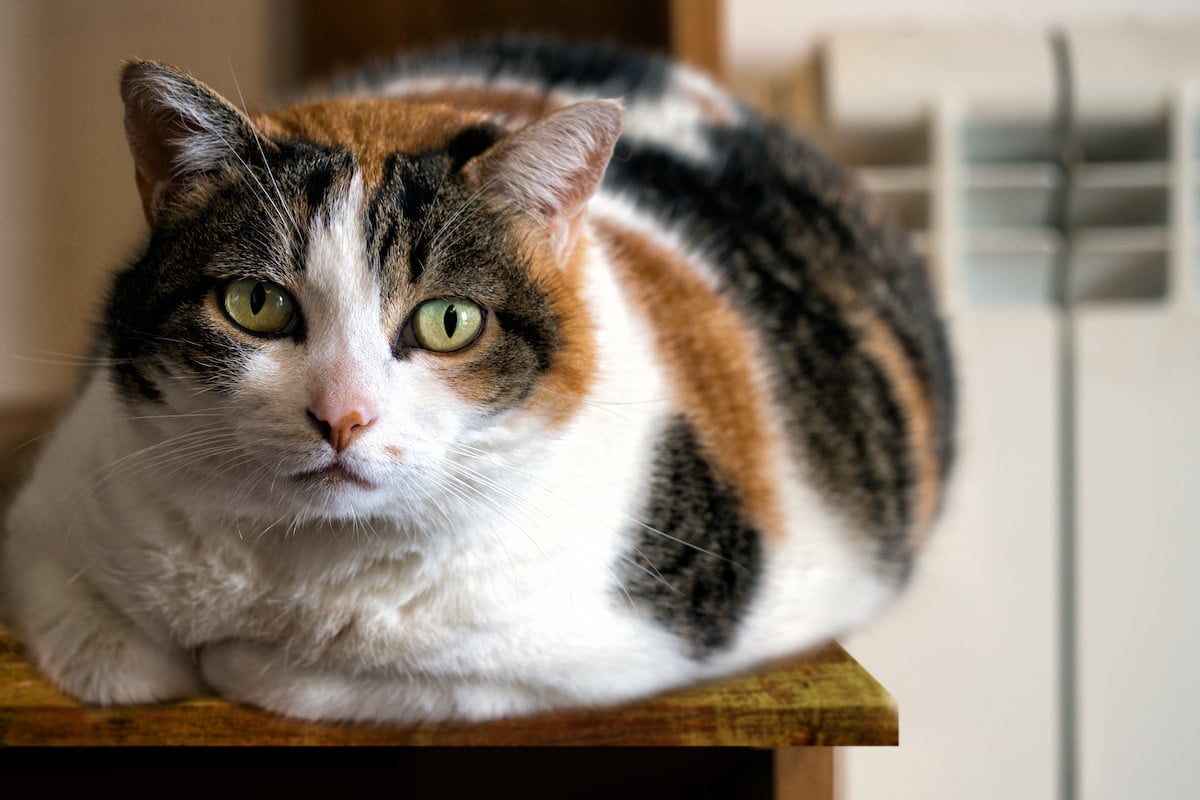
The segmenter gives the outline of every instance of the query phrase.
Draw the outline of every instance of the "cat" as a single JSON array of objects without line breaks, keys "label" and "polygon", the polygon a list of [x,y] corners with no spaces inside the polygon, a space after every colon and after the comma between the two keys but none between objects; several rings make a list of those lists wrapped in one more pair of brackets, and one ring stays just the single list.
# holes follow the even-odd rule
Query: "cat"
[{"label": "cat", "polygon": [[289,106],[252,116],[184,72],[154,61],[128,61],[120,78],[127,136],[150,235],[141,253],[114,276],[97,332],[96,361],[8,514],[3,579],[9,617],[41,672],[87,704],[140,704],[211,693],[291,717],[351,721],[474,720],[617,703],[745,670],[819,644],[869,621],[899,595],[942,504],[953,455],[954,384],[947,338],[927,267],[838,166],[693,71],[660,57],[610,46],[505,38],[404,56],[342,78]]}]

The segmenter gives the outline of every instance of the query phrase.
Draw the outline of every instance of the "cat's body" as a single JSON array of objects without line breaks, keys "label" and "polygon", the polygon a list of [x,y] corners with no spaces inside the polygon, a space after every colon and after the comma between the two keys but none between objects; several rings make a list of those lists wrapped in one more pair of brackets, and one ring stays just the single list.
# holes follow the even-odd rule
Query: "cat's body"
[{"label": "cat's body", "polygon": [[847,179],[804,145],[760,121],[699,77],[644,56],[531,42],[498,42],[404,62],[341,86],[341,95],[249,119],[189,79],[150,62],[130,65],[123,81],[129,135],[152,236],[144,256],[115,279],[100,340],[101,361],[8,516],[4,582],[11,615],[44,672],[88,702],[143,702],[213,690],[293,716],[346,719],[477,718],[625,699],[740,669],[811,646],[860,624],[887,604],[905,583],[917,540],[935,516],[950,458],[953,383],[927,276],[902,239],[873,221]]}]

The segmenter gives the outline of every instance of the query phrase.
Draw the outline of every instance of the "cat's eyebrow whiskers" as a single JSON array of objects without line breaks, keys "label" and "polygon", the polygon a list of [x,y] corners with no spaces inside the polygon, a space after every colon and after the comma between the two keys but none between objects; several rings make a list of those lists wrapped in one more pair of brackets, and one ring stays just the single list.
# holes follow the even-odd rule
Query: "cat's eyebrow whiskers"
[{"label": "cat's eyebrow whiskers", "polygon": [[[294,218],[286,210],[286,201],[281,208],[271,196],[251,165],[249,165],[228,140],[218,131],[214,129],[210,132],[219,139],[242,166],[245,173],[253,180],[257,187],[247,183],[263,204],[264,208],[269,207],[273,212],[277,222],[290,224],[295,235],[301,236],[302,232]],[[261,152],[262,148],[257,132],[253,132],[255,140]],[[264,161],[264,165],[270,175],[269,165]]]},{"label": "cat's eyebrow whiskers", "polygon": [[448,170],[443,176],[436,189],[432,200],[428,205],[425,217],[412,246],[413,251],[417,251],[424,237],[432,216],[431,211],[436,207],[444,189],[450,178],[450,173]]},{"label": "cat's eyebrow whiskers", "polygon": [[485,192],[499,180],[498,176],[493,176],[480,185],[470,196],[466,198],[431,238],[428,247],[429,253],[438,248],[443,248],[453,244],[457,239],[444,243],[443,238],[460,216],[468,210],[474,211],[475,207],[483,207],[476,202],[483,197]]},{"label": "cat's eyebrow whiskers", "polygon": [[[251,126],[251,131],[265,170],[274,188],[279,205],[275,208],[281,219],[285,218],[291,225],[293,233],[297,236],[302,236],[302,230],[280,189],[265,153],[259,132]],[[250,116],[241,88],[231,61],[229,67],[244,115],[248,120]],[[252,171],[253,176],[265,195],[267,189]],[[234,154],[248,170],[250,169],[235,151]]]}]

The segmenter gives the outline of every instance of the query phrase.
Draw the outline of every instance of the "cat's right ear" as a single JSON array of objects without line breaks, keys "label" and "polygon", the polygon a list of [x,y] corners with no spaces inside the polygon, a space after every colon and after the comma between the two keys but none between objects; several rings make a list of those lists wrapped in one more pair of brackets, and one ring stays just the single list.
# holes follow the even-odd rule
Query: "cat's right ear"
[{"label": "cat's right ear", "polygon": [[126,63],[121,76],[121,94],[125,107],[125,131],[136,170],[136,180],[147,221],[154,226],[165,211],[186,203],[207,174],[244,165],[261,144],[249,118],[211,89],[182,72],[158,62],[133,60]]}]

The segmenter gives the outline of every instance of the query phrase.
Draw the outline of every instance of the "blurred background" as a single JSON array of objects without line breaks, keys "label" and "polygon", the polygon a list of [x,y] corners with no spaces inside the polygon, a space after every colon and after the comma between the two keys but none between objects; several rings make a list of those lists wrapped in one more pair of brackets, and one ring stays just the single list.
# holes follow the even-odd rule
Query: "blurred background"
[{"label": "blurred background", "polygon": [[901,711],[901,746],[839,753],[837,784],[843,798],[1200,798],[1200,773],[1190,761],[1198,747],[1200,640],[1196,617],[1200,524],[1193,497],[1200,488],[1200,11],[1195,0],[978,0],[957,6],[931,0],[844,0],[836,4],[802,4],[784,0],[606,0],[593,2],[228,0],[182,3],[135,0],[0,0],[0,455],[38,431],[72,392],[111,270],[134,252],[145,229],[123,133],[116,79],[122,60],[132,55],[174,62],[252,109],[272,104],[309,80],[372,55],[461,35],[508,30],[552,31],[579,38],[612,38],[682,56],[847,161],[916,238],[934,266],[958,355],[963,405],[957,478],[945,515],[911,590],[895,610],[843,643],[897,698]]}]

